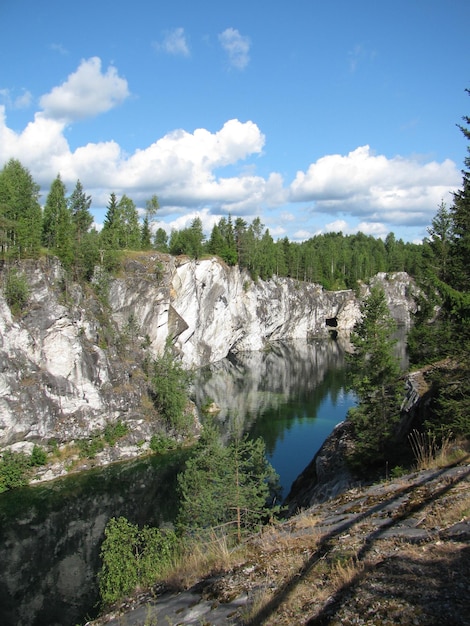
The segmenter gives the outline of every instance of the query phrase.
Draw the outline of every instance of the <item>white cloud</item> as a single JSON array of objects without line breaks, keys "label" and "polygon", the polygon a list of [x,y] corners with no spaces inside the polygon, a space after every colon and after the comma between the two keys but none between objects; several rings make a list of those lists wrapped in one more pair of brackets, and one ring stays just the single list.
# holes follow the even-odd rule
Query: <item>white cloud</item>
[{"label": "white cloud", "polygon": [[50,49],[64,56],[68,55],[68,50],[60,43],[53,43],[49,45]]},{"label": "white cloud", "polygon": [[229,59],[230,65],[240,70],[244,69],[248,64],[250,60],[249,51],[250,53],[250,41],[248,37],[241,35],[237,29],[232,28],[228,28],[218,35],[219,41],[222,47],[227,54]]},{"label": "white cloud", "polygon": [[6,105],[14,109],[24,109],[30,106],[32,102],[32,95],[30,91],[23,89],[21,94],[16,96],[13,95],[10,90],[5,88],[6,89],[0,89],[0,96],[5,104]]},{"label": "white cloud", "polygon": [[377,222],[360,222],[353,232],[361,232],[367,235],[371,235],[377,238],[385,239],[387,235],[391,230],[385,226],[385,224]]},{"label": "white cloud", "polygon": [[325,225],[325,232],[341,232],[344,234],[349,234],[350,230],[348,223],[343,219],[339,219]]},{"label": "white cloud", "polygon": [[429,221],[429,213],[433,214],[441,199],[447,196],[450,190],[458,188],[460,181],[460,174],[454,162],[448,159],[440,163],[433,161],[425,163],[415,159],[397,156],[389,159],[383,155],[374,155],[369,146],[362,146],[344,156],[336,154],[323,157],[310,165],[306,172],[299,171],[290,187],[290,200],[295,202],[304,201],[314,202],[314,212],[330,214],[349,213],[355,216],[362,216],[373,221],[383,221],[397,224],[405,222],[418,224]]},{"label": "white cloud", "polygon": [[93,197],[95,203],[105,202],[111,191],[132,195],[136,203],[143,202],[153,193],[157,193],[162,203],[188,208],[206,204],[224,211],[245,210],[265,201],[266,197],[277,196],[282,192],[282,180],[275,174],[267,179],[252,174],[227,177],[217,176],[217,169],[236,164],[252,155],[261,153],[266,140],[257,125],[250,121],[228,120],[217,133],[201,128],[191,133],[181,130],[171,132],[144,149],[137,150],[131,155],[125,154],[117,143],[112,141],[86,144],[72,151],[64,134],[66,123],[60,120],[49,118],[40,111],[21,133],[16,133],[7,127],[4,108],[0,106],[0,163],[16,157],[30,170],[34,177],[46,190],[59,171],[66,185],[74,185],[78,177]]},{"label": "white cloud", "polygon": [[16,97],[13,103],[14,108],[19,109],[23,109],[27,108],[31,105],[32,101],[32,93],[27,90],[23,90],[22,94]]},{"label": "white cloud", "polygon": [[[4,106],[0,106],[0,166],[12,157],[21,160],[41,186],[44,199],[55,176],[59,173],[70,191],[78,178],[93,198],[93,207],[105,207],[112,191],[120,195],[126,192],[141,208],[154,192],[159,196],[161,207],[160,215],[176,225],[199,214],[206,228],[210,228],[217,216],[230,213],[248,220],[258,215],[276,236],[285,233],[291,238],[301,239],[330,230],[352,233],[358,230],[381,237],[391,230],[402,227],[409,233],[416,226],[424,233],[442,199],[448,198],[449,191],[460,187],[461,175],[454,163],[448,159],[442,162],[396,156],[392,158],[374,154],[368,146],[362,146],[345,155],[326,155],[310,165],[305,171],[299,171],[289,186],[276,171],[261,177],[256,170],[256,159],[264,154],[265,136],[253,121],[229,120],[216,132],[201,127],[191,132],[180,129],[167,134],[148,145],[128,155],[116,141],[90,142],[72,150],[66,136],[68,124],[81,117],[106,111],[129,95],[127,84],[112,66],[103,74],[100,59],[93,58],[82,62],[66,81],[41,99],[45,111],[39,111],[20,133],[8,128]],[[5,89],[0,94],[8,105],[12,104],[11,93]]]},{"label": "white cloud", "polygon": [[43,113],[44,117],[67,122],[88,118],[107,111],[118,105],[128,97],[129,93],[127,81],[119,76],[115,67],[110,66],[104,74],[101,70],[101,58],[93,57],[87,60],[83,60],[77,70],[69,76],[63,84],[53,88],[51,92],[42,96],[39,103],[44,109]]},{"label": "white cloud", "polygon": [[184,56],[186,57],[190,55],[190,51],[183,28],[179,27],[165,33],[165,35],[162,42],[155,42],[154,46],[156,50],[162,51],[168,54],[176,56]]}]

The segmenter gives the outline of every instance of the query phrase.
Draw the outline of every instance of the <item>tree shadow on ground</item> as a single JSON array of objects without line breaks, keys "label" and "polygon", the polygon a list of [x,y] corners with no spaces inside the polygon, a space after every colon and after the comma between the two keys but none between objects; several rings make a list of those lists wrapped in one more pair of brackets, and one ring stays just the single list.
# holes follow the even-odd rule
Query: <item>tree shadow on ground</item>
[{"label": "tree shadow on ground", "polygon": [[[401,525],[408,519],[414,516],[432,502],[441,498],[458,483],[464,481],[470,474],[470,469],[448,481],[435,491],[431,490],[426,497],[419,497],[415,503],[404,507],[401,512],[399,502],[407,495],[412,495],[416,490],[441,477],[450,467],[446,467],[435,471],[421,480],[396,492],[390,497],[360,513],[352,520],[347,521],[322,538],[317,548],[304,566],[297,571],[263,608],[258,611],[248,622],[248,626],[257,626],[270,618],[282,604],[286,602],[299,584],[305,580],[311,571],[333,548],[338,537],[371,518],[385,508],[389,509],[393,504],[397,503],[396,513],[387,521],[376,528],[365,538],[364,544],[357,554],[357,564],[363,563],[376,542],[386,537],[386,533]],[[317,613],[305,622],[311,626],[322,626],[330,623],[346,599],[372,569],[369,565],[357,569],[357,574],[334,593]],[[420,574],[412,558],[400,562],[388,559],[396,573],[416,570],[411,576],[411,582],[409,586],[410,602],[419,606],[424,612],[428,611],[430,599],[423,591],[426,573]],[[446,624],[453,624],[461,626],[470,622],[462,621],[462,617],[469,613],[468,576],[465,580],[467,586],[462,598],[465,606],[462,606],[462,613],[457,618],[461,621],[452,621],[450,613]],[[452,577],[458,563],[448,562],[448,576]],[[436,574],[440,582],[438,586],[443,588],[448,586],[449,580],[440,580],[441,574]],[[454,559],[468,558],[468,550]],[[443,622],[421,621],[421,624],[435,624]],[[437,562],[428,564],[428,568],[439,567]],[[438,602],[439,592],[436,597]]]}]

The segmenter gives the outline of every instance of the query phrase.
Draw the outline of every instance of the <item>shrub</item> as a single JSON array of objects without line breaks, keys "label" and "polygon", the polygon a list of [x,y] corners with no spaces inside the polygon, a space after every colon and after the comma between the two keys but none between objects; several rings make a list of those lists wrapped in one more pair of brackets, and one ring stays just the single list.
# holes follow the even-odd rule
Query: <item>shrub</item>
[{"label": "shrub", "polygon": [[41,447],[37,445],[34,445],[31,455],[30,460],[30,466],[42,466],[46,464],[47,460],[47,454],[45,450]]},{"label": "shrub", "polygon": [[138,586],[149,586],[159,578],[171,564],[179,546],[179,542],[175,533],[170,530],[166,531],[146,526],[140,529],[125,518],[111,518],[105,529],[105,538],[101,548],[102,566],[98,576],[100,594],[103,605],[110,604],[129,594]]},{"label": "shrub", "polygon": [[103,451],[104,447],[104,441],[102,437],[98,435],[94,435],[91,439],[78,440],[77,444],[79,448],[80,458],[86,458],[93,459],[99,452]]},{"label": "shrub", "polygon": [[152,386],[152,395],[155,406],[164,419],[167,421],[168,426],[179,432],[185,433],[189,430],[191,417],[186,411],[189,399],[188,395],[189,375],[184,370],[181,365],[172,355],[168,345],[163,355],[155,360],[153,369]]},{"label": "shrub", "polygon": [[164,454],[167,452],[176,448],[176,444],[175,440],[165,435],[161,434],[156,434],[151,437],[150,444],[150,448],[154,453],[159,454]]},{"label": "shrub", "polygon": [[115,424],[107,424],[104,430],[104,439],[110,446],[114,446],[116,444],[117,440],[125,436],[129,431],[128,425],[119,421]]},{"label": "shrub", "polygon": [[28,481],[28,474],[30,467],[30,459],[26,454],[13,452],[10,450],[5,450],[2,455],[0,462],[0,493],[15,488],[27,485]]},{"label": "shrub", "polygon": [[19,273],[14,268],[7,274],[4,287],[4,293],[6,301],[14,315],[19,315],[28,303],[29,295],[29,289],[27,281],[24,275]]}]

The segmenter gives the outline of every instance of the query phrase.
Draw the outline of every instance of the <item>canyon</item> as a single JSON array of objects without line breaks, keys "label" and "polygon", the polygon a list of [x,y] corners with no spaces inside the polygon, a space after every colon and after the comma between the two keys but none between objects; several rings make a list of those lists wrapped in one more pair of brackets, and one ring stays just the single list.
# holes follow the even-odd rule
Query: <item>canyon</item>
[{"label": "canyon", "polygon": [[[274,342],[334,337],[345,342],[360,314],[360,303],[369,288],[364,284],[357,292],[350,290],[330,292],[318,285],[285,278],[253,281],[247,273],[226,265],[217,258],[194,260],[151,252],[127,255],[115,276],[97,270],[91,284],[73,283],[55,258],[15,262],[15,270],[27,280],[29,298],[25,308],[15,317],[0,290],[0,448],[30,451],[35,443],[44,444],[53,440],[60,444],[89,436],[109,423],[125,422],[130,428],[120,454],[123,459],[135,456],[147,446],[152,434],[161,429],[149,396],[146,364],[163,353],[168,341],[185,368],[196,368],[218,361],[231,353],[263,350]],[[393,316],[400,325],[409,325],[416,303],[414,283],[406,273],[378,274],[370,283],[379,281],[383,287]],[[7,269],[4,265],[0,270],[0,279],[4,285]]]}]

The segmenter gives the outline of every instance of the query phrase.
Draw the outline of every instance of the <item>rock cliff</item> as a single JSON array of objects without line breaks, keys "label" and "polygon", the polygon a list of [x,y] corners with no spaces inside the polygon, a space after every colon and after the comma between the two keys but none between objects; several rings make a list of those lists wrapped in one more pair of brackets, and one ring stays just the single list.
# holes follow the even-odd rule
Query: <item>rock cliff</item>
[{"label": "rock cliff", "polygon": [[[0,448],[23,442],[43,442],[54,438],[62,442],[89,435],[109,422],[132,421],[133,445],[150,438],[154,414],[148,396],[145,361],[161,353],[170,337],[185,367],[197,367],[220,360],[232,352],[260,350],[269,342],[325,336],[331,333],[347,336],[359,316],[359,300],[352,291],[328,292],[318,285],[282,278],[253,282],[249,275],[214,259],[196,261],[152,253],[128,256],[117,277],[96,276],[94,288],[70,282],[59,263],[54,258],[20,262],[17,267],[27,280],[30,300],[20,316],[14,317],[0,288]],[[408,324],[415,305],[409,276],[400,273],[375,277],[383,284],[394,315],[400,323]],[[7,268],[0,268],[0,282],[4,283]]]}]

